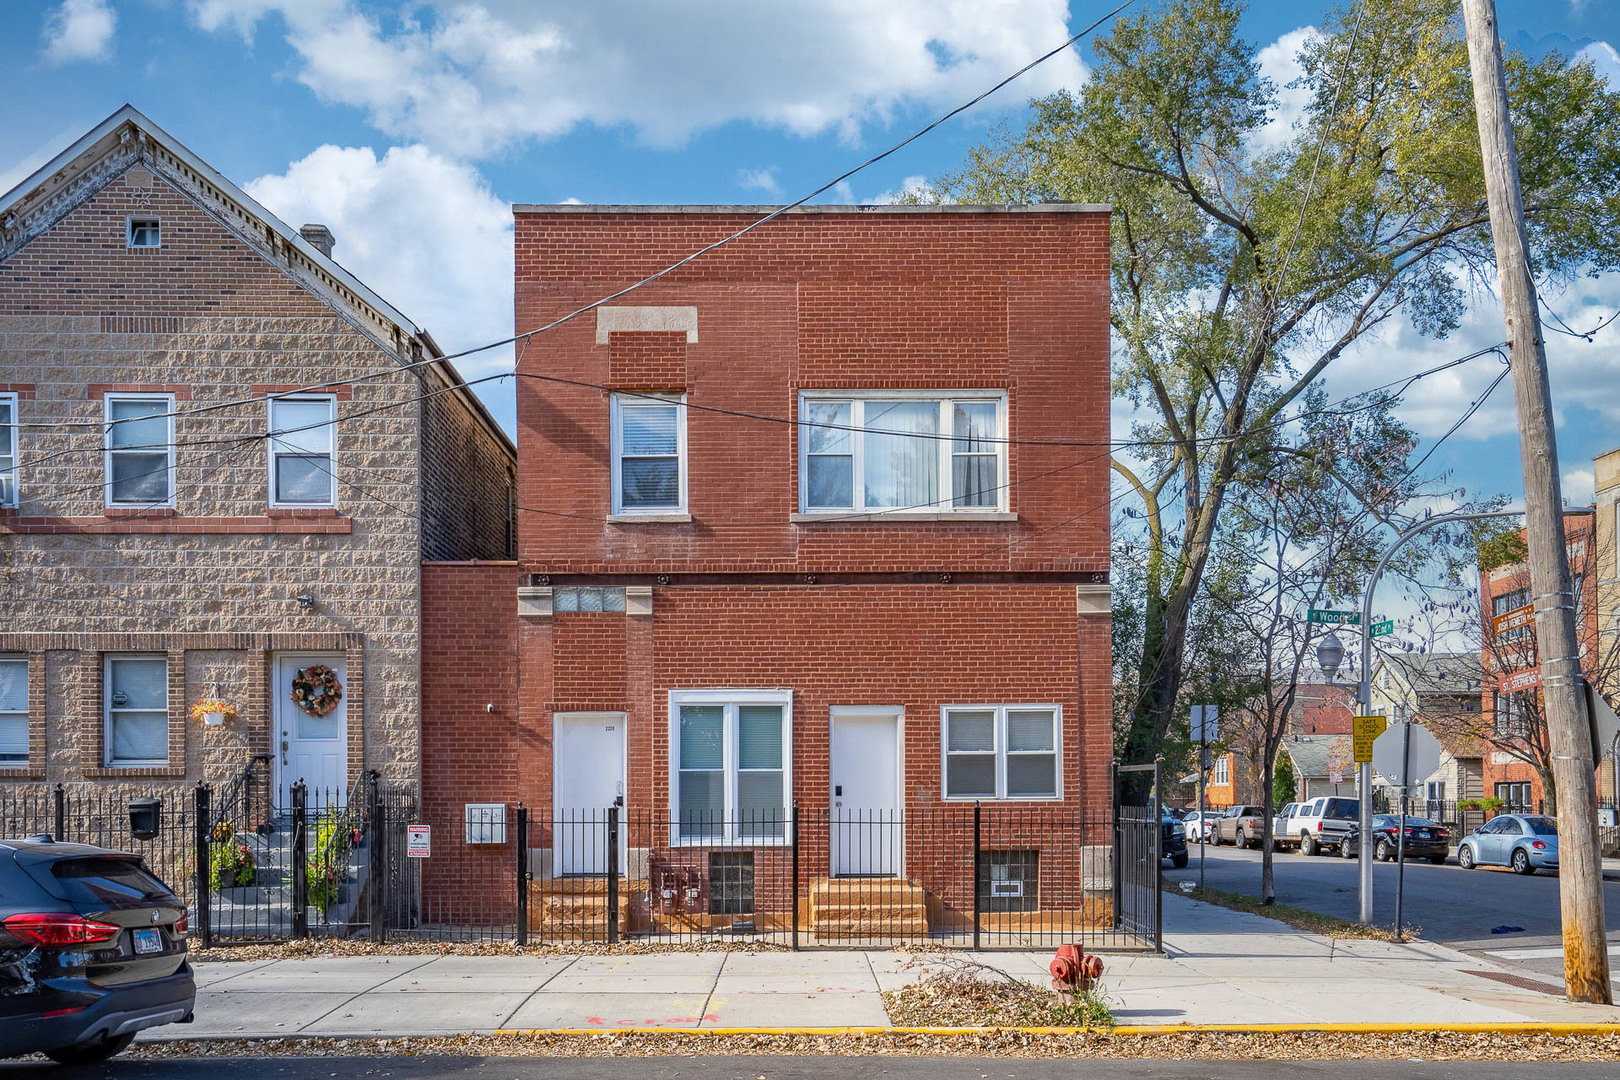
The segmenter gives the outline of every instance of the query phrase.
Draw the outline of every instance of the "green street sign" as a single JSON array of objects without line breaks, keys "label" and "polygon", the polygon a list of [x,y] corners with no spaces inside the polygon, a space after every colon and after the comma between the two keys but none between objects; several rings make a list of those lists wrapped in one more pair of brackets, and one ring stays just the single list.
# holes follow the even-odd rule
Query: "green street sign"
[{"label": "green street sign", "polygon": [[1394,630],[1394,624],[1392,619],[1373,623],[1370,629],[1370,633],[1372,637],[1378,637],[1392,634]]},{"label": "green street sign", "polygon": [[1308,624],[1354,625],[1360,625],[1360,614],[1352,611],[1314,609],[1308,609]]}]

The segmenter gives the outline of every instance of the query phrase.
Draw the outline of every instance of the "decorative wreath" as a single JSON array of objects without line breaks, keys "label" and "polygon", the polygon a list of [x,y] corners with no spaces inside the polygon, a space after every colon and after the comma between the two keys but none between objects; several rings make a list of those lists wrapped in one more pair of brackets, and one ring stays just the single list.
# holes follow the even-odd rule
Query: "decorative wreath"
[{"label": "decorative wreath", "polygon": [[314,665],[297,671],[293,677],[291,697],[294,703],[305,712],[316,717],[324,717],[335,709],[343,697],[343,689],[334,670],[326,665]]}]

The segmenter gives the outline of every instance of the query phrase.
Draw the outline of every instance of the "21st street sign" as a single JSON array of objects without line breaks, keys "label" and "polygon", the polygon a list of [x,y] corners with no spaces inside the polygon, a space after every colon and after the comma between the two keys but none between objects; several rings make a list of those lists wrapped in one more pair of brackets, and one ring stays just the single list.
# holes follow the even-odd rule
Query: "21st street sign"
[{"label": "21st street sign", "polygon": [[1360,616],[1358,612],[1351,611],[1320,609],[1308,609],[1307,623],[1312,624],[1351,625],[1360,625]]}]

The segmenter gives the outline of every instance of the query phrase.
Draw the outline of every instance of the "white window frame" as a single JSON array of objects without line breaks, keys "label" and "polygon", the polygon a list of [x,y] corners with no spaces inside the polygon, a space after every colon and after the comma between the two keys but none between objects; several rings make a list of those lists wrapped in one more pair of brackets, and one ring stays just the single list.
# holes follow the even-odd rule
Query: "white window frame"
[{"label": "white window frame", "polygon": [[[175,452],[174,395],[169,393],[124,392],[109,392],[103,397],[104,415],[104,503],[105,507],[171,508],[175,505],[176,491],[176,456]],[[112,461],[116,451],[111,447],[113,426],[112,413],[113,404],[120,401],[157,401],[164,405],[161,418],[166,426],[164,451],[167,456],[167,474],[168,496],[165,500],[117,501],[113,499]],[[134,450],[130,452],[150,453],[150,450]]]},{"label": "white window frame", "polygon": [[[670,844],[682,847],[708,847],[739,844],[755,847],[780,847],[792,844],[793,766],[793,702],[791,689],[718,689],[714,690],[670,690],[668,697],[669,747],[668,760],[670,823]],[[738,705],[780,705],[783,713],[782,756],[784,822],[782,837],[740,835],[737,831],[738,769]],[[684,705],[722,706],[724,710],[723,728],[724,818],[721,834],[713,837],[681,837],[680,832],[680,707]]]},{"label": "white window frame", "polygon": [[338,482],[336,476],[336,396],[328,394],[271,395],[266,400],[267,433],[275,431],[274,416],[276,402],[310,403],[325,402],[328,407],[330,435],[330,447],[326,459],[326,468],[330,475],[330,498],[325,502],[282,501],[277,498],[276,465],[279,457],[309,457],[313,456],[288,449],[278,451],[276,438],[266,434],[267,461],[268,505],[273,508],[330,508],[336,505]]},{"label": "white window frame", "polygon": [[1216,759],[1213,766],[1210,782],[1211,786],[1226,786],[1230,784],[1230,754],[1225,754]]},{"label": "white window frame", "polygon": [[[170,764],[168,753],[172,753],[171,735],[166,732],[165,744],[167,752],[165,757],[152,759],[119,759],[114,756],[112,691],[111,667],[114,660],[149,659],[163,660],[165,667],[165,717],[173,710],[174,704],[170,699],[168,683],[169,671],[169,657],[163,653],[108,653],[103,656],[102,682],[103,766],[107,768],[136,768],[165,767]],[[153,710],[126,710],[140,712],[148,712]]]},{"label": "white window frame", "polygon": [[0,508],[16,508],[20,503],[20,490],[19,456],[20,450],[20,398],[16,392],[2,392],[0,396],[0,404],[9,406],[11,420],[9,424],[0,425],[0,450],[11,459],[11,465],[0,470]]},{"label": "white window frame", "polygon": [[[1008,508],[1010,457],[1009,451],[1008,396],[1005,390],[804,390],[799,394],[798,466],[799,514],[836,516],[853,514],[886,516],[1006,513]],[[941,499],[931,504],[902,507],[867,507],[865,503],[864,464],[864,405],[875,400],[887,401],[902,400],[938,401],[940,409],[939,434],[931,436],[938,444]],[[824,402],[849,403],[852,468],[852,506],[839,508],[811,507],[808,501],[809,425],[804,419],[808,404]],[[951,409],[955,403],[995,403],[997,430],[996,441],[998,460],[995,504],[987,506],[954,506],[954,428]]]},{"label": "white window frame", "polygon": [[[944,802],[1054,802],[1063,800],[1063,729],[1061,704],[1048,702],[1023,704],[957,703],[942,705],[940,711],[941,797]],[[950,754],[948,739],[948,719],[950,712],[994,711],[993,740],[996,763],[996,794],[951,796],[948,785],[948,761]],[[1054,794],[1047,796],[1008,796],[1007,791],[1007,760],[1009,753],[1028,753],[1054,757]],[[1012,752],[1007,749],[1007,716],[1009,712],[1047,710],[1052,713],[1053,735],[1053,751]],[[986,751],[959,752],[983,755]]]},{"label": "white window frame", "polygon": [[[687,411],[685,394],[652,394],[613,393],[610,398],[611,456],[611,511],[614,516],[653,516],[687,514],[689,461],[687,447]],[[676,404],[677,464],[679,497],[678,506],[624,508],[622,500],[622,408],[626,405],[633,407],[638,404]]]},{"label": "white window frame", "polygon": [[27,655],[0,655],[0,664],[19,664],[23,667],[24,705],[22,711],[8,711],[0,712],[0,719],[22,722],[24,737],[24,751],[20,760],[0,760],[0,770],[9,769],[27,768],[31,763],[32,744],[31,739],[29,702],[31,694],[29,663]]},{"label": "white window frame", "polygon": [[[133,250],[157,250],[162,248],[162,237],[161,218],[154,214],[126,215],[125,228],[126,248]],[[136,221],[145,222],[150,222],[156,231],[158,243],[153,244],[134,244],[135,234],[135,225]]]}]

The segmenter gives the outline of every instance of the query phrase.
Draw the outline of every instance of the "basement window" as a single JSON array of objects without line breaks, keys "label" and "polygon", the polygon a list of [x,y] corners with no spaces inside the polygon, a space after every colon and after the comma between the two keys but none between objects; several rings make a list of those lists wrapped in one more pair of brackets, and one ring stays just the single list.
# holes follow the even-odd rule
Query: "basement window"
[{"label": "basement window", "polygon": [[752,914],[754,910],[754,857],[752,852],[714,852],[709,855],[709,915],[731,915]]},{"label": "basement window", "polygon": [[128,220],[127,246],[131,248],[160,248],[160,223],[156,217],[133,217]]},{"label": "basement window", "polygon": [[1038,910],[1038,851],[1032,850],[985,851],[982,857],[980,882],[981,910],[991,913],[1031,912]]}]

